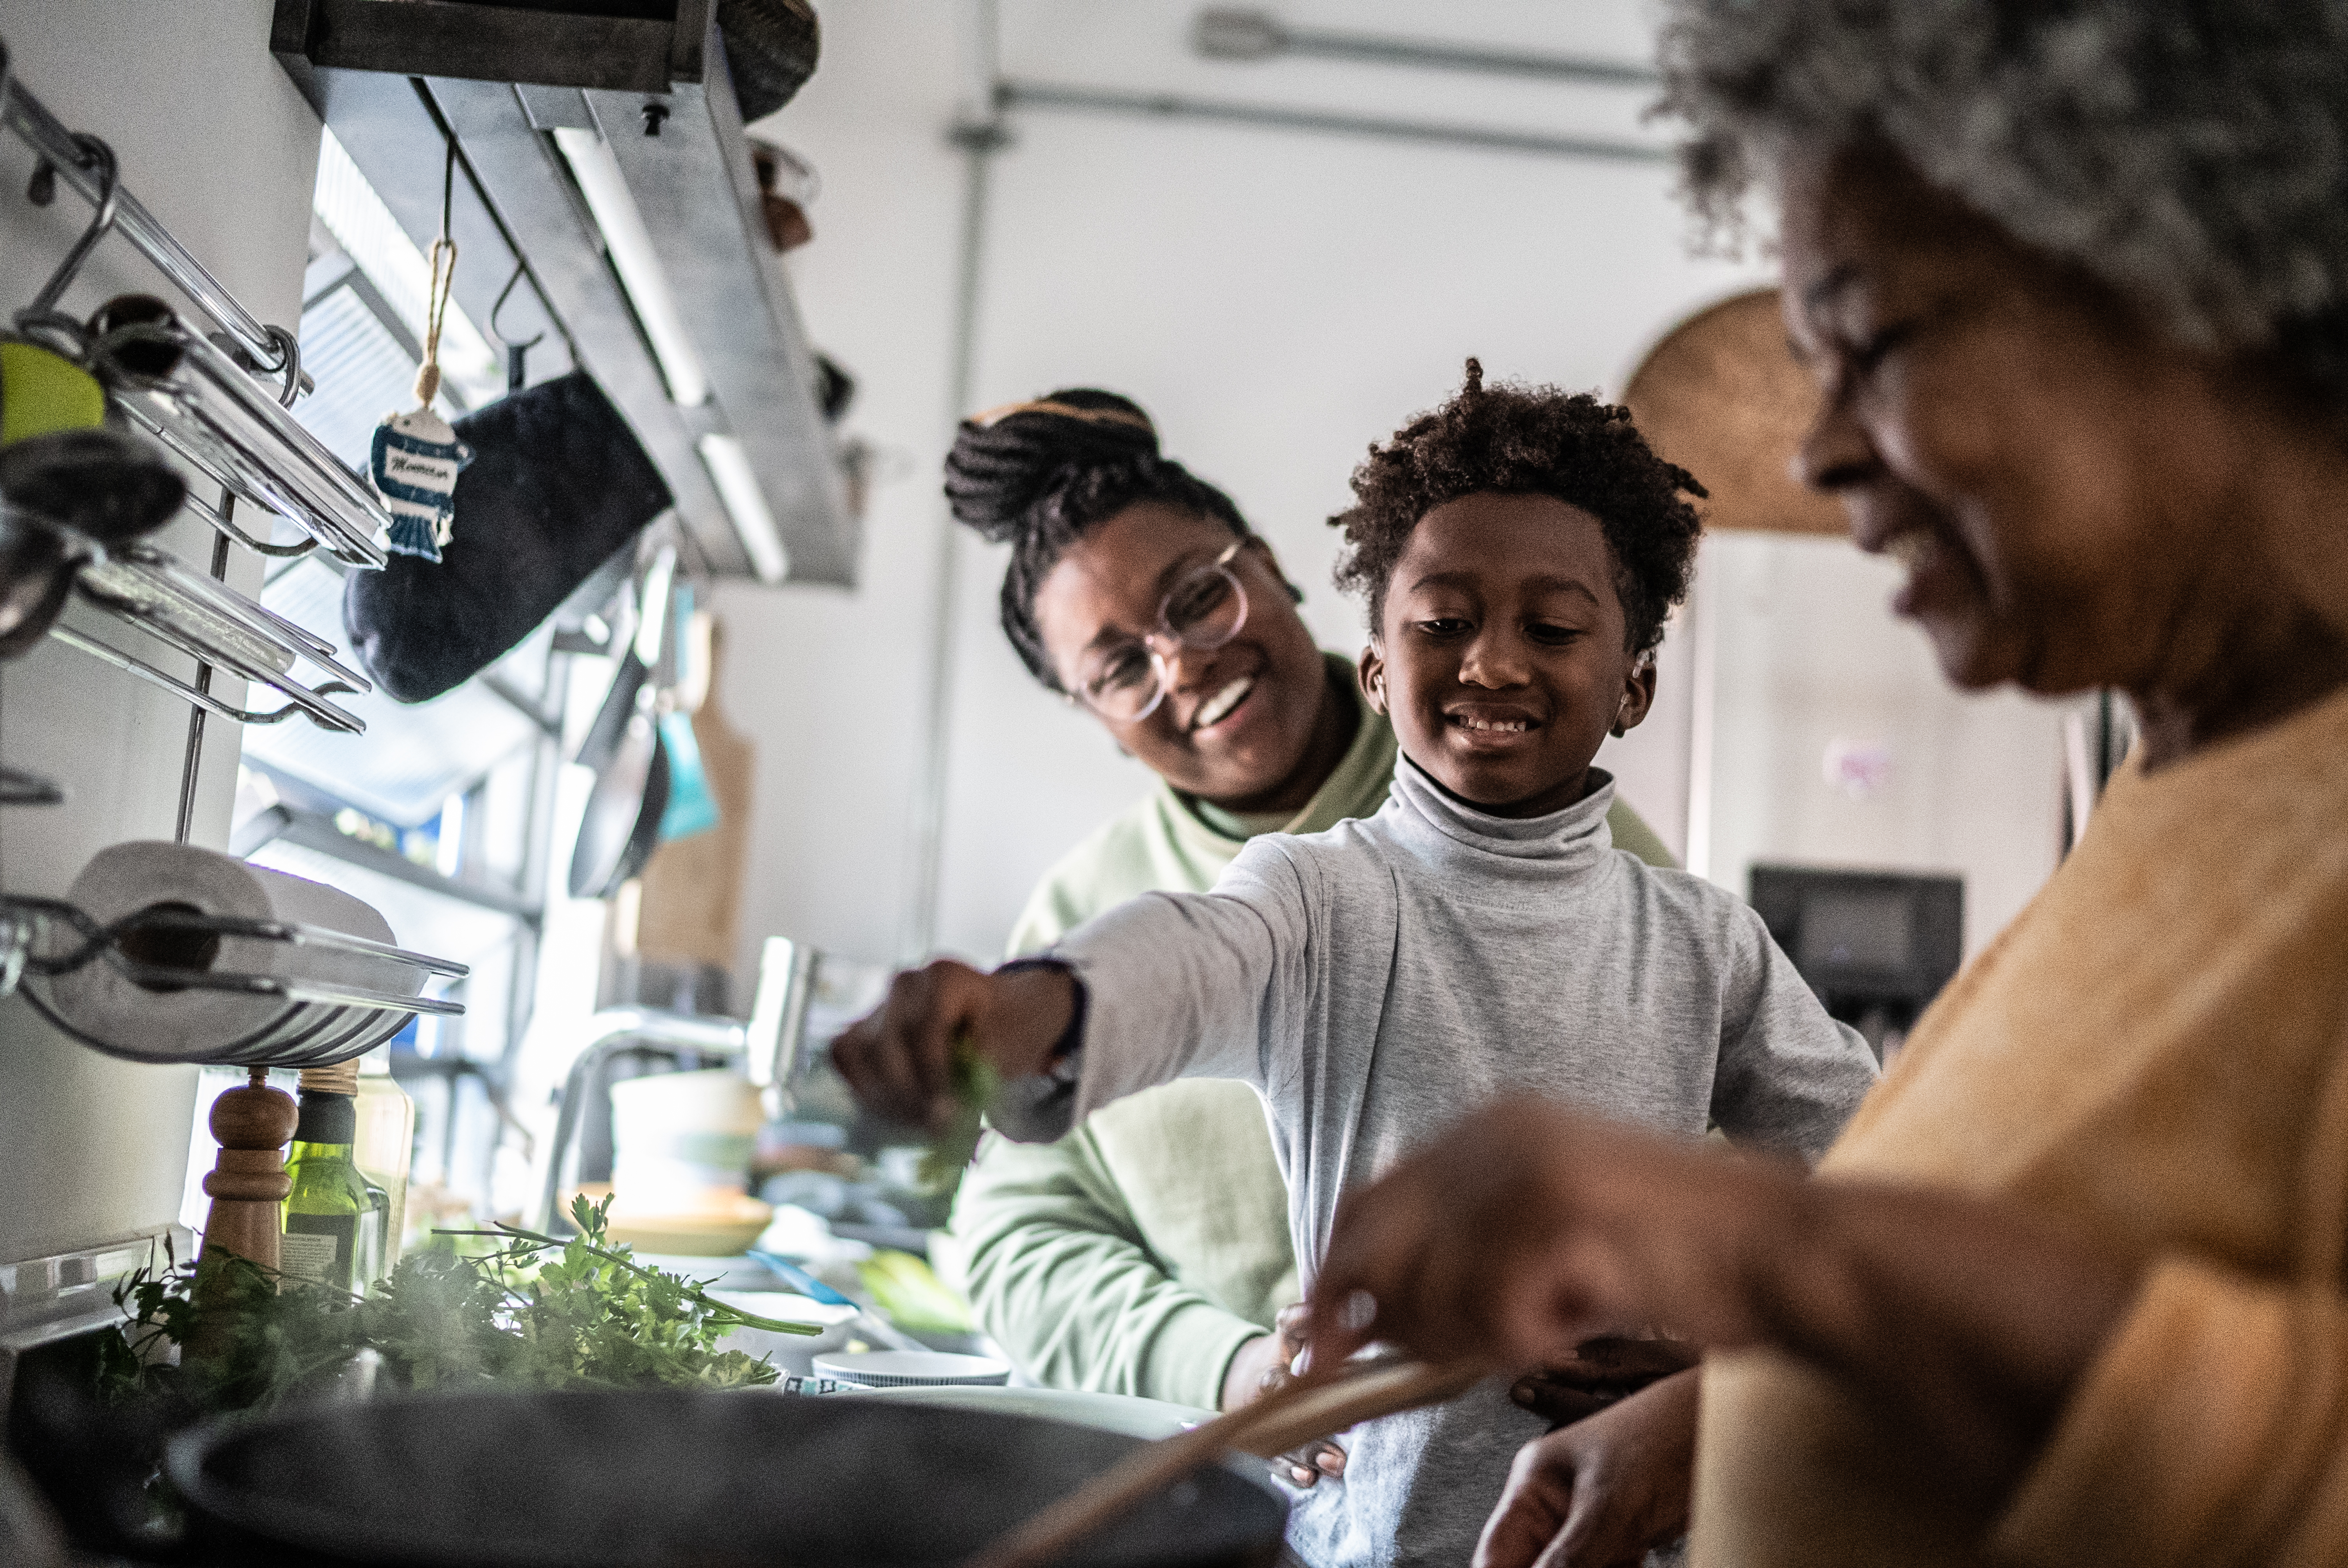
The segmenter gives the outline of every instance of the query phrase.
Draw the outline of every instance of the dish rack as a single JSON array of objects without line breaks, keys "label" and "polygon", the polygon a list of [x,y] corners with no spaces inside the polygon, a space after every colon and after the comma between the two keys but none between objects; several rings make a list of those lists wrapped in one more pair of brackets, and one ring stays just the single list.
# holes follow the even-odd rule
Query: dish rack
[{"label": "dish rack", "polygon": [[[218,487],[210,500],[191,487],[186,507],[215,532],[208,573],[147,542],[94,549],[75,578],[79,599],[196,661],[191,681],[74,627],[53,625],[49,637],[184,700],[193,707],[179,838],[186,838],[194,766],[206,714],[249,723],[274,723],[297,715],[333,733],[364,733],[364,720],[330,699],[372,691],[370,681],[339,659],[335,646],[223,584],[231,545],[283,559],[322,548],[348,569],[379,569],[387,559],[376,539],[391,520],[378,496],[287,412],[309,382],[293,333],[258,320],[119,182],[114,153],[100,138],[70,130],[0,64],[0,121],[40,159],[27,199],[45,204],[63,184],[91,203],[91,220],[15,325],[17,333],[93,370],[106,386],[109,407]],[[173,315],[94,330],[54,308],[99,241],[119,232],[218,330],[201,333]],[[285,700],[276,708],[242,708],[212,694],[215,671],[273,691]],[[0,804],[46,804],[57,795],[20,773],[0,794]],[[280,518],[303,536],[284,544],[268,538]],[[257,529],[237,517],[241,505],[273,519]]]},{"label": "dish rack", "polygon": [[[90,1049],[121,1059],[265,1069],[322,1067],[355,1058],[383,1043],[417,1015],[453,1016],[464,1012],[462,1002],[417,994],[428,979],[462,979],[469,968],[351,935],[294,922],[200,914],[158,907],[104,926],[69,901],[0,895],[0,995],[18,994],[56,1030]],[[47,991],[54,980],[93,963],[106,963],[134,984],[151,991],[207,990],[270,998],[314,1009],[298,1019],[284,1014],[247,1038],[228,1040],[200,1057],[155,1051],[93,1036],[67,1020]],[[387,977],[413,977],[414,989],[349,985],[298,977],[211,968],[209,961],[223,937],[281,943],[382,962]]]}]

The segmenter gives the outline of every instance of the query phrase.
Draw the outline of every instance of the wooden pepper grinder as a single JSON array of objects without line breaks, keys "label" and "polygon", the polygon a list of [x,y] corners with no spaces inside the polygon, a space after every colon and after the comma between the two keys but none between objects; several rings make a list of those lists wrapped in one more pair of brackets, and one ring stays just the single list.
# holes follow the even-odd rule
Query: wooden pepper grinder
[{"label": "wooden pepper grinder", "polygon": [[210,1128],[221,1145],[214,1169],[203,1178],[203,1189],[213,1199],[204,1230],[202,1255],[209,1255],[217,1248],[241,1256],[274,1275],[281,1266],[282,1206],[293,1185],[284,1167],[283,1148],[297,1126],[298,1110],[292,1097],[267,1085],[267,1070],[255,1068],[246,1087],[225,1091],[216,1100],[209,1116]]}]

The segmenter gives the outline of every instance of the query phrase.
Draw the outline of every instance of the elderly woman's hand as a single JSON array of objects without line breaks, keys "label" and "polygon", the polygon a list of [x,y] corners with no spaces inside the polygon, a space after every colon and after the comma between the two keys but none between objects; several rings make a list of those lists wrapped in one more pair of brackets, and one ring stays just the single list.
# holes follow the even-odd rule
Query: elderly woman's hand
[{"label": "elderly woman's hand", "polygon": [[1615,1126],[1544,1102],[1512,1101],[1475,1112],[1338,1208],[1327,1255],[1313,1282],[1310,1334],[1314,1362],[1349,1355],[1372,1339],[1395,1343],[1432,1361],[1475,1356],[1517,1368],[1572,1362],[1582,1342],[1626,1325],[1668,1320],[1699,1342],[1739,1342],[1750,1337],[1734,1276],[1749,1239],[1783,1228],[1807,1187],[1798,1171]]},{"label": "elderly woman's hand", "polygon": [[1566,1359],[1579,1342],[1621,1324],[1670,1322],[1678,1335],[1712,1348],[1775,1346],[1835,1378],[1931,1454],[1941,1494],[1989,1511],[2007,1494],[2133,1293],[2140,1263],[2006,1204],[1924,1190],[1808,1181],[1796,1167],[1599,1122],[1558,1106],[1518,1102],[1475,1112],[1341,1205],[1310,1302],[1312,1358],[1347,1356],[1375,1338],[1437,1362],[1469,1356],[1523,1368]]}]

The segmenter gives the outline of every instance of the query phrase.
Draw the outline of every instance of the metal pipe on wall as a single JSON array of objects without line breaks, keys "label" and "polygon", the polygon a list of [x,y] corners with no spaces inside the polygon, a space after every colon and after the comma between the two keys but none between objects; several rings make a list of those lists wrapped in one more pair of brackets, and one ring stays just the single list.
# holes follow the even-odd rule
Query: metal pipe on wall
[{"label": "metal pipe on wall", "polygon": [[1251,61],[1283,56],[1300,56],[1572,81],[1600,85],[1642,87],[1660,84],[1661,75],[1651,67],[1579,56],[1389,36],[1332,29],[1287,26],[1267,12],[1233,7],[1207,7],[1199,14],[1192,29],[1196,52],[1208,58]]},{"label": "metal pipe on wall", "polygon": [[1712,601],[1715,589],[1704,580],[1701,556],[1685,611],[1691,622],[1692,683],[1688,753],[1687,815],[1684,859],[1686,870],[1699,876],[1712,876],[1714,779],[1719,629],[1719,610]]},{"label": "metal pipe on wall", "polygon": [[1001,107],[1069,110],[1159,119],[1187,119],[1500,151],[1635,163],[1668,163],[1676,156],[1668,147],[1615,139],[1530,132],[1166,94],[1005,79],[996,87],[996,98]]}]

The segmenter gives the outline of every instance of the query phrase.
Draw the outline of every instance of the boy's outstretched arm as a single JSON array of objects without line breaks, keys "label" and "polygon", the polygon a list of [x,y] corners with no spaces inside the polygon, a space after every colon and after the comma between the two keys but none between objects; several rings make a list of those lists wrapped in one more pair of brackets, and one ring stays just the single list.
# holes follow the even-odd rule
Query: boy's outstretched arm
[{"label": "boy's outstretched arm", "polygon": [[[875,1114],[941,1132],[955,1120],[954,1051],[962,1042],[987,1060],[1004,1082],[989,1115],[997,1129],[1020,1141],[1050,1141],[1107,1101],[1188,1074],[1261,1081],[1264,1028],[1293,1039],[1308,1009],[1310,917],[1296,870],[1277,849],[1250,846],[1211,895],[1147,894],[1098,916],[1065,938],[1047,957],[1015,960],[989,974],[949,959],[898,974],[883,1004],[834,1041],[833,1059],[860,1103]],[[1079,1036],[1114,1040],[1113,1051],[1085,1050],[1078,1071]]]},{"label": "boy's outstretched arm", "polygon": [[1078,982],[1065,968],[1045,965],[985,973],[950,958],[897,974],[881,1006],[841,1033],[832,1044],[832,1060],[860,1104],[874,1113],[937,1132],[953,1123],[957,1109],[952,1070],[955,1044],[964,1042],[986,1059],[1005,1081],[1028,1077],[1045,1071],[1076,1016]]}]

